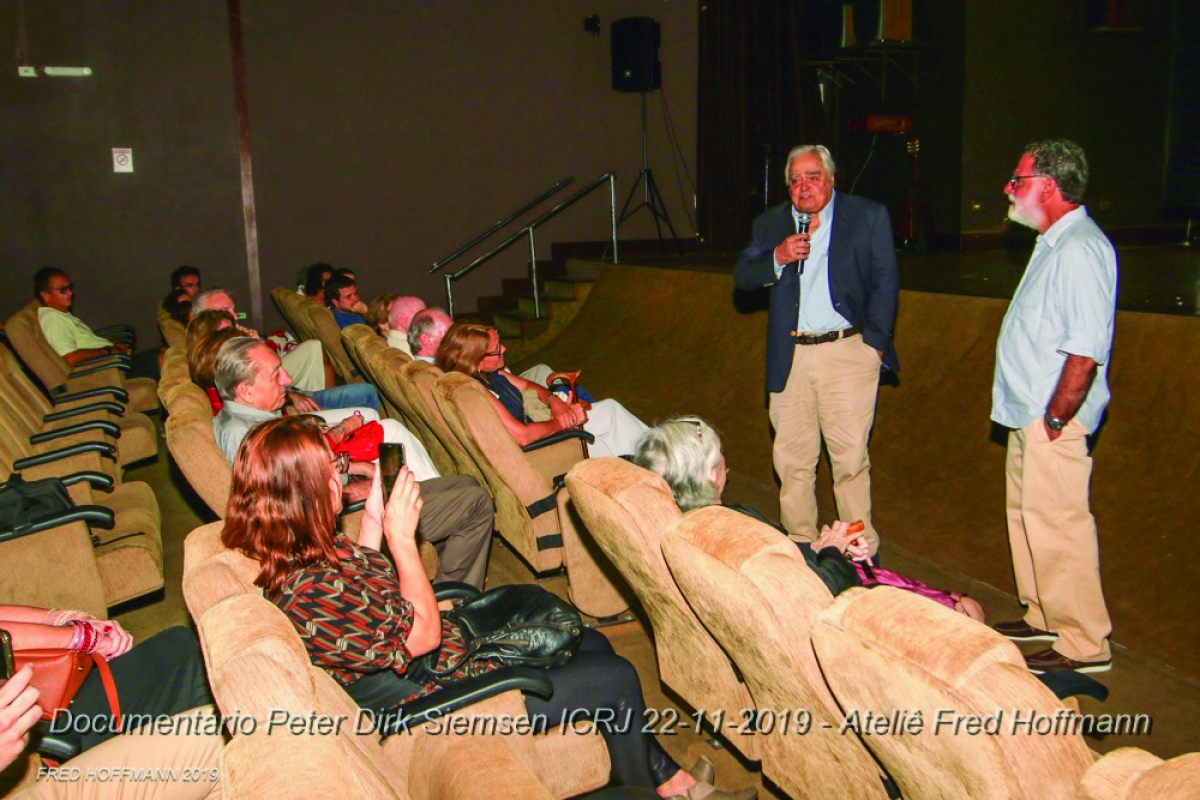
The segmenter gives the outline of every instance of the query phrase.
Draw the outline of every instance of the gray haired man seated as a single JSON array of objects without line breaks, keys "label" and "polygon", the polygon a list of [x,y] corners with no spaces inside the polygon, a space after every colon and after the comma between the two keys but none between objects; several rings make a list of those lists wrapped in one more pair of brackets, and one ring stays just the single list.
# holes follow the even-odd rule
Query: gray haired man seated
[{"label": "gray haired man seated", "polygon": [[[418,480],[423,501],[418,528],[419,535],[439,551],[440,565],[435,581],[461,581],[481,589],[483,585],[494,516],[491,497],[469,476],[439,477],[422,445],[395,420],[383,420],[386,441],[404,442],[410,468]],[[215,385],[225,404],[213,422],[215,439],[228,460],[232,463],[242,440],[250,429],[260,422],[280,416],[291,380],[274,351],[260,340],[250,337],[237,337],[226,342],[218,353],[214,369]],[[328,431],[335,441],[358,425],[343,416],[335,419],[322,412],[319,416],[328,423],[335,423]],[[364,499],[368,481],[347,484],[346,495],[349,500]],[[375,464],[354,462],[350,468],[351,474],[369,478],[373,476]]]}]

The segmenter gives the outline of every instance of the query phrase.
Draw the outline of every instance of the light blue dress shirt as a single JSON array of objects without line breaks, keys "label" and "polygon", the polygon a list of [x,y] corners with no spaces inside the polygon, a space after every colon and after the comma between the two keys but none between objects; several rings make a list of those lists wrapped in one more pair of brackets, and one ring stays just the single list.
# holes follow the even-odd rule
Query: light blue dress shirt
[{"label": "light blue dress shirt", "polygon": [[[852,324],[834,309],[829,288],[829,251],[836,198],[836,190],[831,196],[829,203],[818,214],[819,224],[810,239],[810,254],[804,265],[804,270],[800,277],[800,305],[796,331],[810,333],[845,329]],[[776,277],[782,276],[783,265],[775,264]],[[798,227],[798,212],[793,206],[792,211],[793,220]]]},{"label": "light blue dress shirt", "polygon": [[1108,239],[1081,206],[1064,215],[1038,239],[1033,254],[1004,319],[998,339],[991,419],[1010,428],[1021,429],[1044,414],[1056,388],[1067,354],[1092,358],[1098,365],[1095,379],[1076,417],[1089,433],[1096,429],[1110,396],[1106,378],[1114,328],[1117,274],[1116,254]]}]

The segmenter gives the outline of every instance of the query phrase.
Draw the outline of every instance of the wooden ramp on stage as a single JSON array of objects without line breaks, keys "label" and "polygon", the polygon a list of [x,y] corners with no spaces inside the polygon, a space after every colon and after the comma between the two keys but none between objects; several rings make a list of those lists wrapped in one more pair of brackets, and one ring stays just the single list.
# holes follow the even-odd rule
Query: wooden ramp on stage
[{"label": "wooden ramp on stage", "polygon": [[[1200,606],[1200,571],[1192,549],[1200,519],[1200,319],[1119,311],[1110,382],[1113,398],[1095,445],[1091,506],[1098,522],[1104,587],[1114,624],[1114,640],[1146,656],[1200,678],[1200,637],[1189,620]],[[890,544],[1015,594],[1005,525],[1003,440],[989,422],[995,343],[1007,301],[902,291],[896,343],[903,368],[897,385],[882,386],[871,447],[874,514],[886,551]],[[697,263],[697,269],[605,264],[579,313],[555,339],[521,363],[545,362],[559,369],[583,369],[582,383],[597,397],[616,397],[648,423],[683,414],[699,414],[720,430],[733,474],[758,489],[755,499],[775,494],[763,380],[766,316],[762,300],[735,294],[730,269]],[[823,523],[835,516],[826,463],[821,465],[819,486]]]}]

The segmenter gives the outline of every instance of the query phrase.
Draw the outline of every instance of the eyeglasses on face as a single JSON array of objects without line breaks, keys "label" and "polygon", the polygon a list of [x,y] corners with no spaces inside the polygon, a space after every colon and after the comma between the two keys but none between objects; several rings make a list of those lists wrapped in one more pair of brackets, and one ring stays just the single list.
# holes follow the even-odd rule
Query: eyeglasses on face
[{"label": "eyeglasses on face", "polygon": [[74,283],[69,283],[62,286],[56,287],[51,287],[48,291],[60,294],[65,294],[72,293],[74,288]]},{"label": "eyeglasses on face", "polygon": [[1039,178],[1052,178],[1052,176],[1041,174],[1019,175],[1014,174],[1007,182],[1007,186],[1014,190],[1020,188],[1023,180]]}]

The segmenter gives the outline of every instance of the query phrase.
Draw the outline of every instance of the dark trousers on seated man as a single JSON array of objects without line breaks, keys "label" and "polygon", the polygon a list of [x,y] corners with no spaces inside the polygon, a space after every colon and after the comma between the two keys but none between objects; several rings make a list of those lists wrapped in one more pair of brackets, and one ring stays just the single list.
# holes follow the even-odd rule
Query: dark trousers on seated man
[{"label": "dark trousers on seated man", "polygon": [[434,581],[460,581],[482,589],[486,572],[494,516],[492,498],[471,476],[449,476],[423,481],[419,484],[423,502],[418,527],[419,536],[438,550],[440,562]]}]

